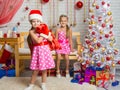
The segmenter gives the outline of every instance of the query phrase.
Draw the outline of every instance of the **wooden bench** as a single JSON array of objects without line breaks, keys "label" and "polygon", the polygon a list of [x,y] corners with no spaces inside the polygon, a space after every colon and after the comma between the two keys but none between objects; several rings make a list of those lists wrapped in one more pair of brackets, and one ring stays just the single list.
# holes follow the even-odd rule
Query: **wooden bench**
[{"label": "wooden bench", "polygon": [[[21,41],[20,46],[22,48],[19,48],[18,53],[18,55],[16,55],[16,60],[17,58],[16,63],[17,61],[16,70],[16,76],[19,76],[21,71],[22,71],[20,64],[20,61],[23,60],[30,60],[31,59],[30,50],[29,48],[25,48],[25,41],[26,43],[25,37],[27,37],[29,33],[27,32],[20,32],[20,43]],[[76,46],[75,46],[79,54],[80,52],[81,54],[81,49],[80,51],[81,47],[80,36],[80,32],[74,32],[72,33],[73,37],[72,35],[73,39],[75,39]],[[72,60],[77,60],[76,53],[77,52],[71,52],[69,56],[69,59]],[[56,58],[56,56],[55,51],[52,51],[52,55],[55,60]]]}]

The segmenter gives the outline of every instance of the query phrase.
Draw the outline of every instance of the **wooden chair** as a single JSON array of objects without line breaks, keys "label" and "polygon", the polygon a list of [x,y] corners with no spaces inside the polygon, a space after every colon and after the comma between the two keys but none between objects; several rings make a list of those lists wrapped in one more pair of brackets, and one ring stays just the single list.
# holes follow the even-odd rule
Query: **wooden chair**
[{"label": "wooden chair", "polygon": [[[25,40],[25,37],[28,36],[29,33],[27,32],[20,32],[20,40],[22,41],[19,41],[23,43],[20,44],[21,49],[20,47],[19,50],[17,51],[19,51],[17,56],[17,60],[16,60],[18,65],[15,67],[17,67],[16,70],[16,76],[19,76],[21,71],[22,71],[21,67],[19,63],[20,61],[25,60],[30,60],[31,59],[30,50],[29,48],[25,48],[25,44],[27,40]],[[73,32],[72,36],[73,34],[73,38],[75,38],[76,46],[77,50],[80,55],[81,51],[81,49],[80,51],[81,47],[80,37],[80,33],[78,32]],[[69,59],[72,60],[77,60],[76,53],[77,52],[71,52],[69,56]],[[52,55],[55,60],[56,58],[56,56],[55,51],[52,51]]]}]

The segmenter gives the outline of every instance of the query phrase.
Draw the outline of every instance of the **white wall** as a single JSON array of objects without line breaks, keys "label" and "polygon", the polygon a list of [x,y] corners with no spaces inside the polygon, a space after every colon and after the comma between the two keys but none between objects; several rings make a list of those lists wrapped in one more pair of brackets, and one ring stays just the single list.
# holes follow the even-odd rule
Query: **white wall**
[{"label": "white wall", "polygon": [[[58,19],[61,14],[67,14],[67,0],[54,0],[49,0],[49,2],[45,4],[42,4],[42,6],[41,5],[40,1],[42,0],[24,0],[24,2],[22,6],[18,11],[12,20],[12,21],[7,24],[7,27],[0,28],[3,32],[7,32],[7,30],[11,29],[15,26],[17,22],[20,22],[20,26],[18,26],[18,31],[20,32],[24,31],[28,31],[30,27],[30,24],[28,20],[28,14],[31,9],[39,9],[42,11],[43,15],[43,19],[45,23],[46,23],[50,26],[54,25],[53,24],[53,19],[55,19],[56,24],[58,23]],[[120,6],[120,0],[111,0],[111,9],[113,13],[114,25],[114,33],[116,40],[116,47],[120,49],[120,29],[119,31],[120,27],[120,22],[119,24],[120,20],[120,9],[119,4]],[[82,9],[78,10],[76,10],[77,25],[74,27],[72,27],[73,31],[79,31],[81,34],[81,41],[84,42],[84,37],[87,31],[87,23],[85,23],[83,22],[84,16],[84,6]],[[73,10],[74,12],[73,6],[74,8],[74,1],[79,1],[77,0],[68,0],[68,13],[70,14],[68,14],[70,21],[72,20],[73,22],[74,15]],[[55,4],[54,9],[56,13],[55,12],[56,17],[53,17],[53,1],[55,2]],[[29,10],[27,11],[25,11],[25,7],[28,6],[29,8]],[[87,6],[88,1],[87,3],[86,1],[86,9],[88,5]],[[86,10],[86,17],[88,13],[87,12]],[[80,0],[83,1],[84,3],[84,0]],[[43,8],[42,9],[40,8],[42,7]],[[87,1],[89,0],[85,0]]]}]

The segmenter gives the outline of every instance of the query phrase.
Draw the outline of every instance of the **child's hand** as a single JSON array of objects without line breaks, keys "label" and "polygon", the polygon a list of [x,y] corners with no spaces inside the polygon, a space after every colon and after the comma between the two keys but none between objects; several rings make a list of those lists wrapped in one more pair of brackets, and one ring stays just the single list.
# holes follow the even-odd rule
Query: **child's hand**
[{"label": "child's hand", "polygon": [[49,41],[52,41],[53,39],[51,35],[49,35],[48,38]]}]

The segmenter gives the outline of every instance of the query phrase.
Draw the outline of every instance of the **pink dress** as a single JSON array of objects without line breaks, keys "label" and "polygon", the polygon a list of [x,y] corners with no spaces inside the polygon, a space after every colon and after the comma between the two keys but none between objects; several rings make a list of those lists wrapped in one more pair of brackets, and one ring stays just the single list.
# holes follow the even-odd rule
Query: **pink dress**
[{"label": "pink dress", "polygon": [[64,31],[60,31],[59,33],[58,31],[58,40],[61,46],[61,49],[60,50],[56,50],[57,53],[62,54],[70,54],[70,46],[69,41],[66,37],[66,33]]},{"label": "pink dress", "polygon": [[[35,45],[33,48],[32,57],[30,67],[31,70],[43,70],[50,69],[55,67],[55,64],[51,53],[50,49],[48,45]],[[45,39],[41,42],[47,42],[47,40]]]}]

